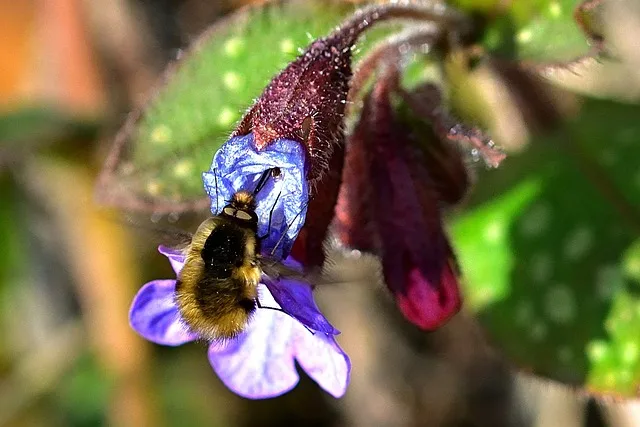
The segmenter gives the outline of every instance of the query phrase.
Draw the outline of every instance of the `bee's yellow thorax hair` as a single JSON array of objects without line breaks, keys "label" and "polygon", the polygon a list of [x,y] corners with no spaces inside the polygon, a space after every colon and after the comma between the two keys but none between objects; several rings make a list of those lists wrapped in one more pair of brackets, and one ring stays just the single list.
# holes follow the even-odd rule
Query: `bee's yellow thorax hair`
[{"label": "bee's yellow thorax hair", "polygon": [[235,208],[245,210],[255,210],[255,197],[250,193],[246,191],[239,191],[233,195],[232,204]]}]

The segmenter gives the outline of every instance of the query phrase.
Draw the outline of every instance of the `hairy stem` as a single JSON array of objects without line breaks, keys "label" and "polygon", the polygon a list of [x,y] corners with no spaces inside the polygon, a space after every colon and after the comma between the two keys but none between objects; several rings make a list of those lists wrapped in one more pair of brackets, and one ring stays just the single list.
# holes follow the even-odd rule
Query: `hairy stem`
[{"label": "hairy stem", "polygon": [[330,37],[336,37],[341,39],[345,46],[349,47],[353,45],[361,34],[375,24],[379,22],[395,19],[405,19],[431,22],[439,25],[442,29],[457,33],[463,36],[472,32],[472,22],[467,16],[451,8],[440,5],[421,5],[409,3],[396,3],[366,7],[359,10],[342,24]]},{"label": "hairy stem", "polygon": [[418,49],[429,48],[436,43],[438,39],[442,36],[442,32],[432,27],[424,28],[413,28],[405,32],[391,37],[381,43],[377,46],[360,62],[351,79],[350,88],[347,101],[347,116],[366,84],[377,70],[380,63],[395,60],[399,55],[403,54],[402,50],[406,49],[410,51],[414,51]]}]

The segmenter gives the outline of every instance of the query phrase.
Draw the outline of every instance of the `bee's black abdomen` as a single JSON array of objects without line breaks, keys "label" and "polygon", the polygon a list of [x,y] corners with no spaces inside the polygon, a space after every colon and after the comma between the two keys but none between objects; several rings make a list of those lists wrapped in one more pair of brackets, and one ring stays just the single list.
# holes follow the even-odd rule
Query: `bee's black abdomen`
[{"label": "bee's black abdomen", "polygon": [[243,229],[234,225],[228,224],[221,224],[213,229],[206,241],[202,250],[201,255],[207,270],[207,275],[219,279],[225,279],[230,277],[235,266],[242,265],[244,256],[246,235]]}]

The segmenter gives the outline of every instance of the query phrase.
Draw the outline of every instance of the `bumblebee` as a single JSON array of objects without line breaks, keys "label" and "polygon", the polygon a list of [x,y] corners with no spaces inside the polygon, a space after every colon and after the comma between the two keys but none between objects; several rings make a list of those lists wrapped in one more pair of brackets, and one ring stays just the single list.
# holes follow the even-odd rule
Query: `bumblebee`
[{"label": "bumblebee", "polygon": [[256,196],[270,177],[279,177],[280,171],[277,167],[265,171],[261,176],[253,192],[241,191],[235,193],[232,198],[219,214],[204,221],[198,228],[185,250],[185,264],[179,275],[176,287],[176,302],[183,318],[189,327],[206,339],[212,340],[229,339],[235,337],[244,330],[251,316],[259,306],[257,287],[262,274],[260,248],[260,239],[257,234],[258,226],[258,218],[256,212]]}]

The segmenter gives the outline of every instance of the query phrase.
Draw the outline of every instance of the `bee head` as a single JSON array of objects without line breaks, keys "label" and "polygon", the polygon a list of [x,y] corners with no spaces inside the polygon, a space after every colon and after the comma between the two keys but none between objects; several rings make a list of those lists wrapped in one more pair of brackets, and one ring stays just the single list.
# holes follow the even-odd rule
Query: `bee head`
[{"label": "bee head", "polygon": [[232,199],[229,204],[224,207],[221,214],[229,218],[232,218],[248,224],[257,227],[258,219],[255,211],[256,207],[255,198],[251,193],[244,191],[239,191],[233,195]]},{"label": "bee head", "polygon": [[221,213],[225,217],[239,221],[256,229],[258,225],[258,218],[256,214],[256,196],[266,184],[269,178],[279,179],[282,175],[280,168],[275,167],[263,171],[258,180],[253,192],[243,191],[239,191],[234,194],[231,201],[224,207]]}]

